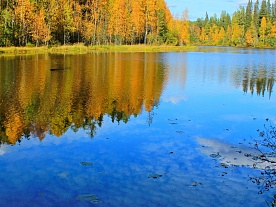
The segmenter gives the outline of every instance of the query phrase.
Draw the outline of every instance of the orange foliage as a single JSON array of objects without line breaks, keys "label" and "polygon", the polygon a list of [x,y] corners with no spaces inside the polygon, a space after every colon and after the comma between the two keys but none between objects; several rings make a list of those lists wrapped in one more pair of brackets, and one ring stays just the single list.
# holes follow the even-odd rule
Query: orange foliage
[{"label": "orange foliage", "polygon": [[[84,120],[93,121],[99,121],[103,115],[107,114],[118,121],[123,120],[132,115],[140,114],[144,106],[146,111],[150,112],[159,101],[162,92],[165,79],[164,68],[160,63],[156,61],[158,54],[154,53],[137,53],[131,54],[111,53],[109,54],[89,54],[81,56],[75,56],[71,57],[63,56],[61,58],[53,59],[43,55],[21,61],[20,79],[16,79],[16,87],[11,91],[12,97],[4,105],[3,112],[5,119],[3,123],[5,129],[5,133],[10,143],[14,144],[26,131],[42,140],[48,132],[60,137],[73,123],[78,129],[84,125]],[[50,64],[55,67],[54,63],[74,69],[63,73],[49,71]]]},{"label": "orange foliage", "polygon": [[13,144],[15,144],[18,139],[23,135],[23,130],[25,126],[23,115],[23,114],[18,111],[17,113],[14,108],[12,111],[11,109],[11,113],[6,114],[6,120],[4,123],[4,125],[6,129],[6,134],[10,143]]},{"label": "orange foliage", "polygon": [[43,42],[45,44],[51,39],[50,30],[47,25],[44,18],[45,18],[45,16],[43,10],[39,10],[38,14],[36,14],[36,18],[34,20],[32,35],[33,38],[36,42],[37,47],[39,45],[39,41]]}]

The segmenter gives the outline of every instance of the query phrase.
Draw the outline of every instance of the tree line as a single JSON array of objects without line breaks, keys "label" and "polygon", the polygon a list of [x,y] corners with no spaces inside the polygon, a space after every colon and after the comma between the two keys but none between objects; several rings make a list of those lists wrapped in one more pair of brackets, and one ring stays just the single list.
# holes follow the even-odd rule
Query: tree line
[{"label": "tree line", "polygon": [[246,7],[241,7],[230,16],[226,11],[222,11],[219,18],[216,14],[210,17],[206,11],[206,18],[199,18],[195,21],[189,21],[188,11],[187,9],[180,15],[173,16],[167,6],[164,0],[8,0],[0,0],[0,46],[53,45],[61,45],[79,43],[83,43],[87,45],[104,45],[141,44],[158,45],[162,44],[177,45],[185,45],[189,44],[198,45],[246,46],[253,47],[276,47],[276,0],[273,4],[269,0],[255,1],[249,0]]},{"label": "tree line", "polygon": [[[24,46],[29,44],[40,45],[72,44],[81,42],[87,45],[128,44],[161,44],[165,43],[172,44],[185,43],[183,31],[189,32],[187,27],[188,23],[188,19],[180,19],[175,22],[164,0],[9,0],[0,0],[0,46]],[[171,27],[175,26],[179,28],[179,34],[171,34]]]},{"label": "tree line", "polygon": [[191,23],[190,28],[191,41],[195,44],[204,45],[214,45],[237,46],[262,47],[276,47],[276,0],[273,4],[268,0],[262,0],[262,2],[249,0],[246,7],[240,6],[238,10],[233,13],[232,17],[227,13],[223,10],[219,18],[215,15],[209,18],[207,12],[205,19],[198,19],[194,22]]}]

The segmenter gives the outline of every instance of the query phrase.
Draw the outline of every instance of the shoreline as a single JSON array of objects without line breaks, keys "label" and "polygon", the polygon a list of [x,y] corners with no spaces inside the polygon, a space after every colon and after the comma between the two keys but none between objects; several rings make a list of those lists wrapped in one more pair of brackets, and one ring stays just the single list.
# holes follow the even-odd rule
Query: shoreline
[{"label": "shoreline", "polygon": [[159,46],[139,45],[128,45],[112,46],[108,45],[90,46],[86,46],[79,44],[81,45],[69,45],[53,47],[42,46],[40,47],[0,47],[0,56],[15,55],[23,55],[46,54],[85,54],[99,52],[179,52],[196,51],[198,47],[196,46],[169,46],[163,45]]},{"label": "shoreline", "polygon": [[[196,45],[180,46],[158,45],[106,45],[90,46],[86,46],[82,44],[78,44],[74,45],[56,46],[49,47],[45,46],[35,47],[27,47],[29,46],[21,47],[0,47],[0,56],[19,56],[26,55],[49,54],[72,54],[70,55],[79,54],[86,54],[106,52],[125,52],[129,53],[134,52],[187,52],[193,52],[200,51],[199,47],[204,47],[209,46]],[[274,49],[276,48],[257,47],[259,48],[253,47],[241,47],[225,46],[228,47],[238,48],[259,49]],[[226,47],[224,46],[210,46],[213,47]]]}]

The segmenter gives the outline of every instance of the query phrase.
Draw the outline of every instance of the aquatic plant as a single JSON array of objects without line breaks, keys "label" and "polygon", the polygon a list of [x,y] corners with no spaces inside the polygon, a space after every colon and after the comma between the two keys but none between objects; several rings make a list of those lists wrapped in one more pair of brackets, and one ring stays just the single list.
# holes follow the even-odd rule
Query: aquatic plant
[{"label": "aquatic plant", "polygon": [[266,201],[267,206],[271,207],[275,207],[276,205],[276,195],[274,195],[272,200],[270,201]]},{"label": "aquatic plant", "polygon": [[77,196],[76,199],[80,201],[87,201],[93,204],[96,204],[100,202],[100,200],[93,194],[82,194],[84,195]]},{"label": "aquatic plant", "polygon": [[268,125],[264,124],[264,130],[258,130],[259,134],[259,139],[255,139],[254,142],[254,146],[260,153],[261,154],[255,156],[252,158],[255,162],[254,167],[258,167],[259,164],[265,164],[265,166],[259,177],[250,178],[250,180],[258,185],[260,190],[258,194],[262,194],[264,191],[268,191],[276,186],[276,127],[267,119],[265,120],[269,123]]}]

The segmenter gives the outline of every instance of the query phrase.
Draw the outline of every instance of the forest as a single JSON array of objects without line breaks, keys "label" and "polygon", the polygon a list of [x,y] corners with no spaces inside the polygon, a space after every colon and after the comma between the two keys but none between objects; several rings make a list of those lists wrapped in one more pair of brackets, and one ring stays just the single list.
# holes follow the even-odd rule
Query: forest
[{"label": "forest", "polygon": [[194,22],[190,22],[189,30],[190,32],[190,41],[195,44],[204,45],[238,46],[255,47],[276,47],[276,0],[273,4],[270,1],[262,0],[262,2],[249,0],[246,7],[240,6],[238,10],[233,13],[232,17],[227,13],[223,10],[219,18],[215,15],[209,18],[207,12],[205,19],[198,19]]},{"label": "forest", "polygon": [[240,6],[238,10],[234,12],[232,16],[223,10],[218,18],[216,14],[210,17],[206,11],[206,18],[199,18],[195,21],[190,21],[187,8],[182,14],[173,16],[170,11],[164,0],[9,0],[0,0],[0,46],[4,47],[13,46],[43,46],[68,45],[78,43],[83,43],[86,45],[132,45],[136,44],[159,45],[210,45],[233,46],[260,47],[276,47],[276,0],[273,4],[269,0],[255,1],[249,0],[246,7]]}]

